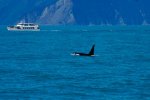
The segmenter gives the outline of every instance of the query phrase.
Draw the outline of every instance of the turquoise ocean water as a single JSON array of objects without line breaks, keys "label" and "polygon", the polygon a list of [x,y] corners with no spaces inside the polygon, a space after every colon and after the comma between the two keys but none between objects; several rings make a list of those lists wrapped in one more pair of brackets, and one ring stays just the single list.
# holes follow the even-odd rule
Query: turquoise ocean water
[{"label": "turquoise ocean water", "polygon": [[[83,26],[42,26],[40,32],[13,32],[7,31],[5,26],[0,26],[0,100],[150,100],[150,26]],[[87,57],[71,56],[70,54],[75,51],[88,52],[93,44],[96,44],[95,51],[96,57]]]}]

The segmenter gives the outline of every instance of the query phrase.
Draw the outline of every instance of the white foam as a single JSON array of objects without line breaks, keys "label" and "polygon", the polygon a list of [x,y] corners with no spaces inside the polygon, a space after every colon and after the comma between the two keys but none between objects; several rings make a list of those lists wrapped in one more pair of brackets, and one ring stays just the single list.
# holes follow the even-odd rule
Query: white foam
[{"label": "white foam", "polygon": [[72,56],[81,56],[79,54],[71,53]]},{"label": "white foam", "polygon": [[51,30],[49,31],[56,32],[60,32],[62,30]]}]

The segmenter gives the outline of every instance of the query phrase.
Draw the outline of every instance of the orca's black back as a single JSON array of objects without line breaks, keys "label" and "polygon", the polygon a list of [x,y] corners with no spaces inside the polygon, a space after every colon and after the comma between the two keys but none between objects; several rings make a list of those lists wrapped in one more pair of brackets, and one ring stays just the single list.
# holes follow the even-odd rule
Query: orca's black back
[{"label": "orca's black back", "polygon": [[94,49],[95,45],[93,45],[89,53],[89,55],[94,55]]}]

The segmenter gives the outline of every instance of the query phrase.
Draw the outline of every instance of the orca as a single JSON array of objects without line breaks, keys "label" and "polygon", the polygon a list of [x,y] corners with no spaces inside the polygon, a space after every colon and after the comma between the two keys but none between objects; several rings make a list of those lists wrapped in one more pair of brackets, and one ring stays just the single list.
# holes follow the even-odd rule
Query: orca
[{"label": "orca", "polygon": [[89,53],[88,54],[86,53],[74,52],[73,55],[80,56],[94,56],[94,52],[95,44],[94,44],[91,49]]}]

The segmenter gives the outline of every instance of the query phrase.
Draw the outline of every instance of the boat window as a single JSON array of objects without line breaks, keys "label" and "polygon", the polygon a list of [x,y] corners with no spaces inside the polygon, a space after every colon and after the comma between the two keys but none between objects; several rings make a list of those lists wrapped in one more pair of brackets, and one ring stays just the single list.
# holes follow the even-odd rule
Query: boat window
[{"label": "boat window", "polygon": [[29,24],[30,26],[34,26],[34,24]]}]

